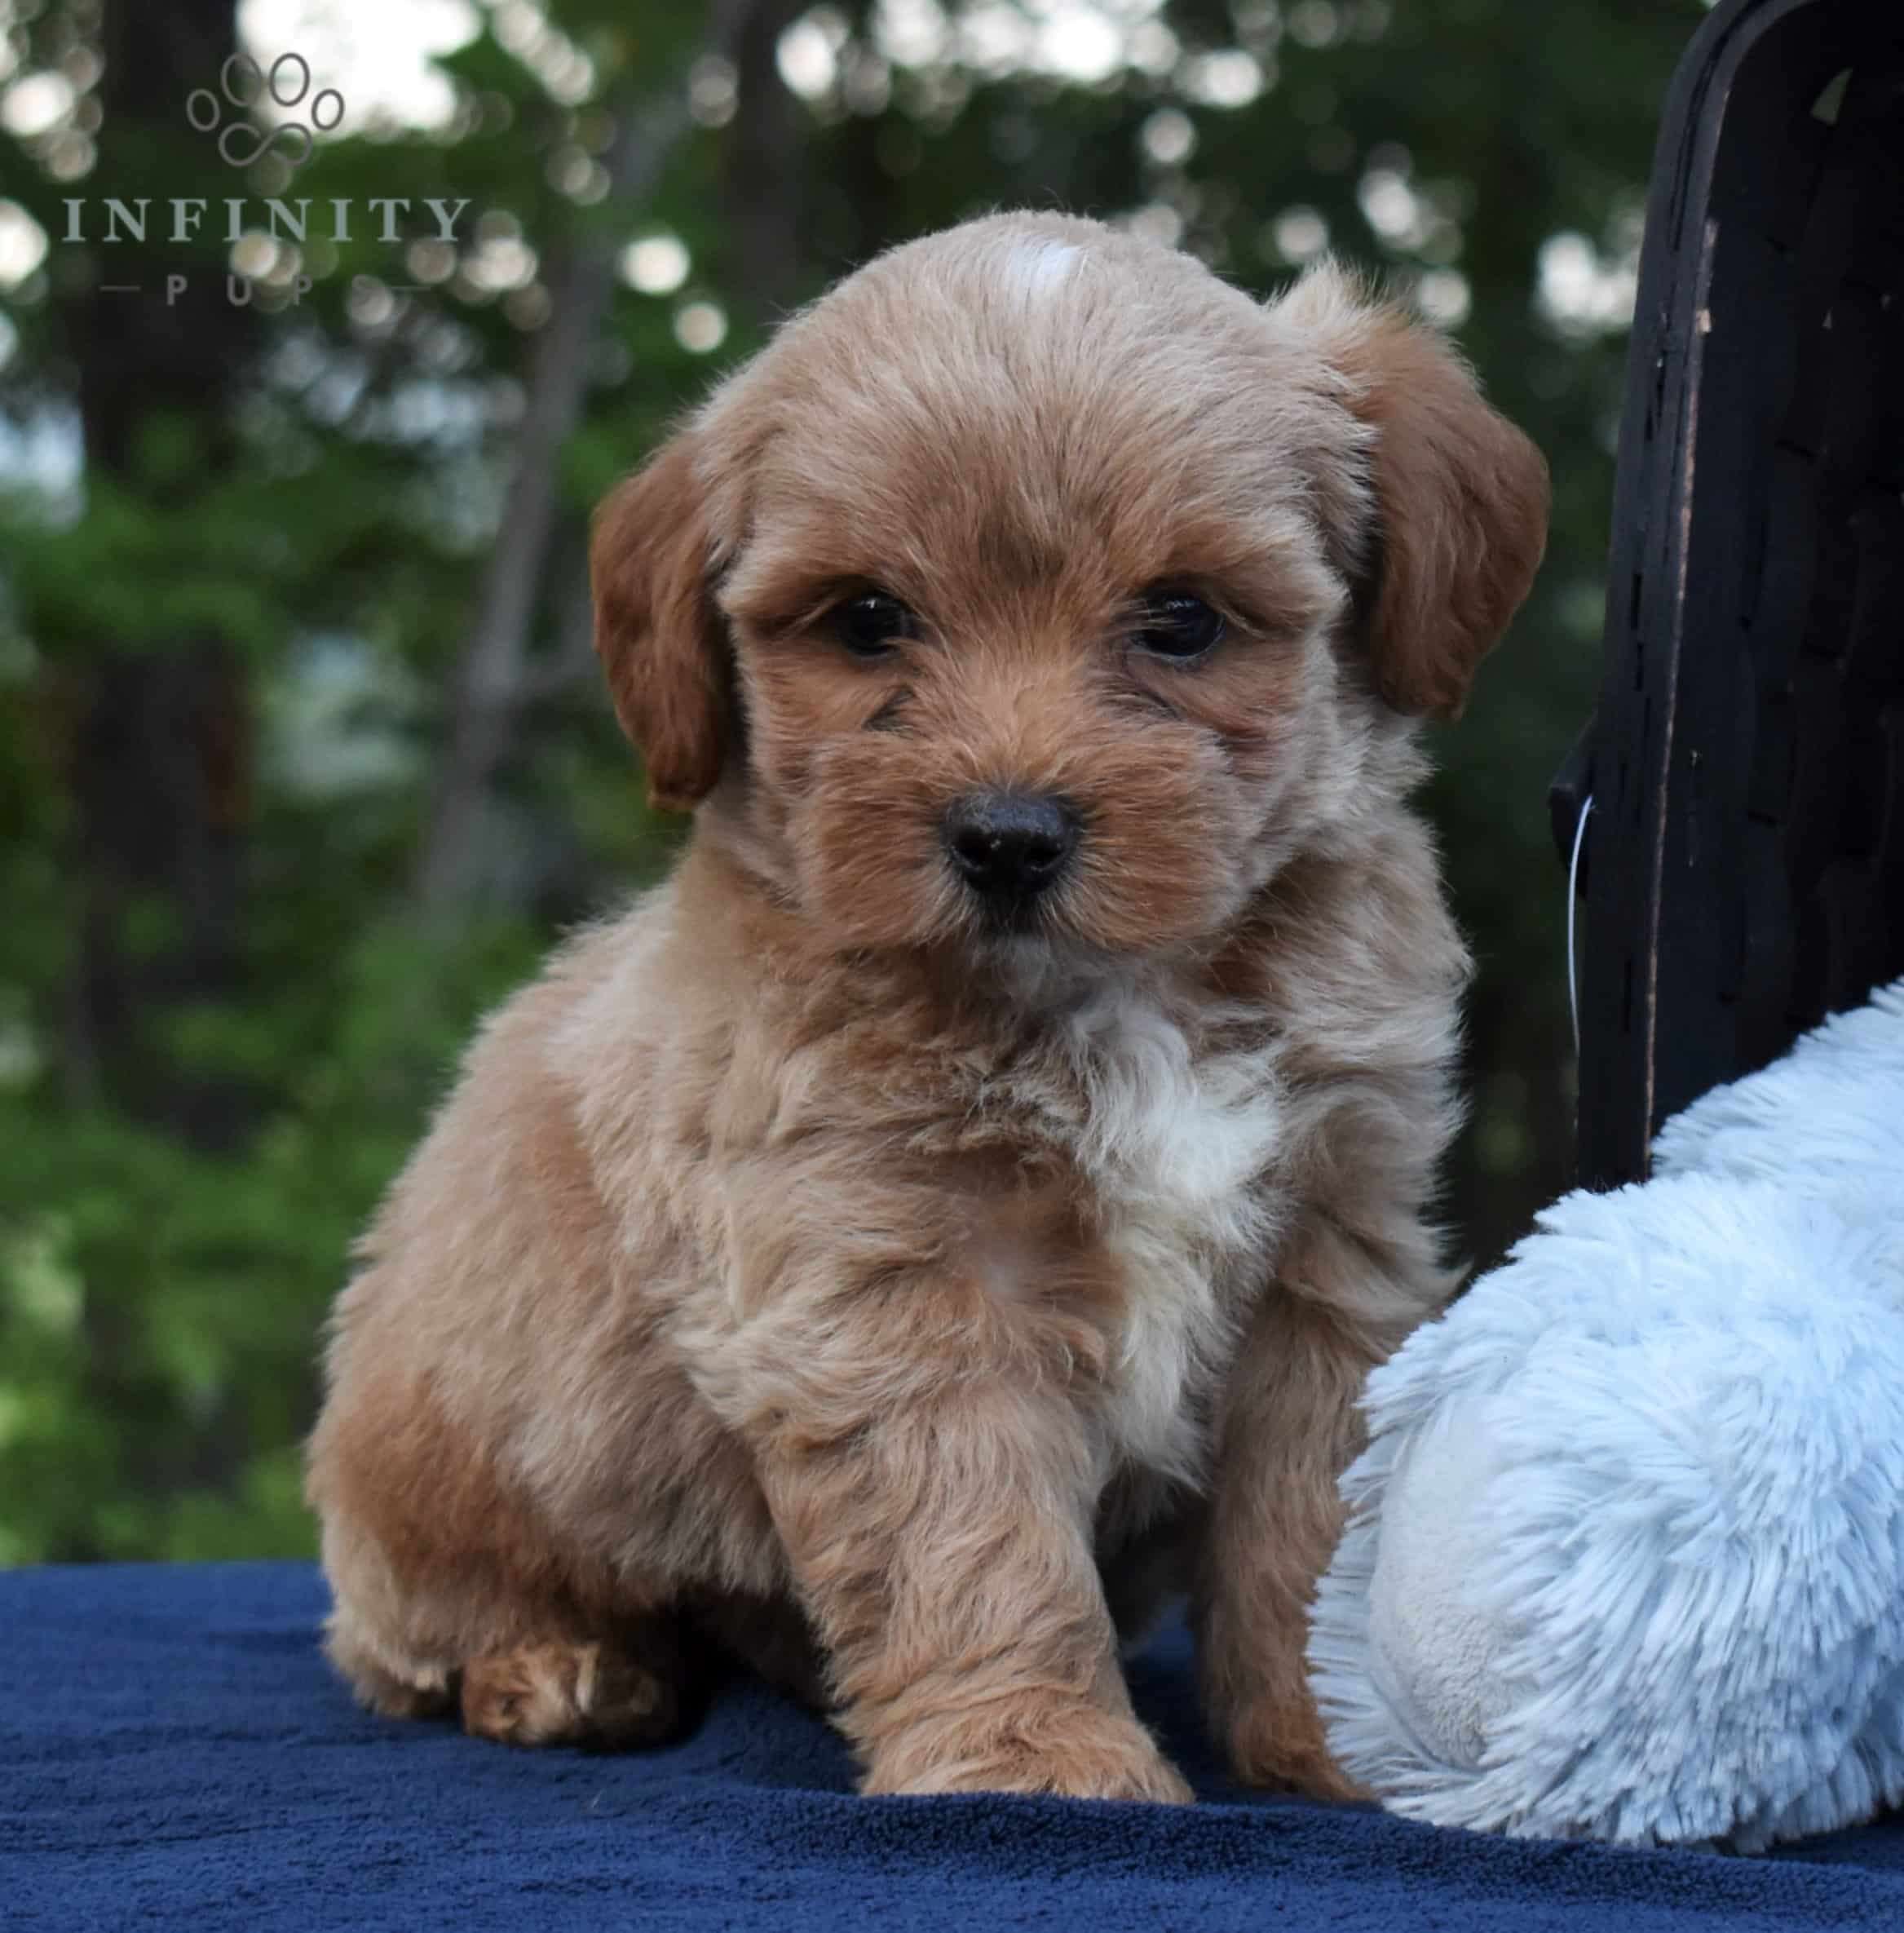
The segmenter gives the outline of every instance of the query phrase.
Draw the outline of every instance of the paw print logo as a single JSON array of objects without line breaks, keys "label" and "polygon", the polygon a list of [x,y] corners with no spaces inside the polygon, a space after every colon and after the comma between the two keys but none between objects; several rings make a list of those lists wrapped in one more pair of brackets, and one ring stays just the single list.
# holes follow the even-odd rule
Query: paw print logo
[{"label": "paw print logo", "polygon": [[[218,130],[218,150],[227,164],[242,170],[274,152],[292,171],[308,159],[315,147],[313,130],[328,132],[338,126],[346,108],[342,96],[333,87],[312,93],[312,75],[308,63],[298,53],[289,52],[277,57],[267,73],[248,54],[235,54],[226,60],[220,69],[219,93],[205,88],[195,89],[187,99],[187,116],[193,129],[203,134]],[[260,130],[249,117],[250,111],[267,93],[273,104],[286,113],[308,104],[309,126],[298,118],[287,119],[269,130]]]}]

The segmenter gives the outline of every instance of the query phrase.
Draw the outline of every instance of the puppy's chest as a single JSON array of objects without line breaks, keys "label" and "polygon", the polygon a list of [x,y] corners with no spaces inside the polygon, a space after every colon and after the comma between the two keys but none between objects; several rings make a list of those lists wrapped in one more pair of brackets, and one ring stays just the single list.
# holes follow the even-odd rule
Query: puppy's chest
[{"label": "puppy's chest", "polygon": [[1244,1303],[1265,1271],[1283,1204],[1276,1178],[1283,1126],[1278,1084],[1266,1049],[1198,1053],[1182,1030],[1152,1009],[1133,1007],[1112,1012],[1067,1045],[1076,1086],[1065,1108],[1071,1158],[1093,1197],[1093,1221],[1121,1278],[1113,1363],[1103,1414],[1111,1448],[1120,1459],[1194,1481],[1203,1462],[1213,1387],[1230,1353]]}]

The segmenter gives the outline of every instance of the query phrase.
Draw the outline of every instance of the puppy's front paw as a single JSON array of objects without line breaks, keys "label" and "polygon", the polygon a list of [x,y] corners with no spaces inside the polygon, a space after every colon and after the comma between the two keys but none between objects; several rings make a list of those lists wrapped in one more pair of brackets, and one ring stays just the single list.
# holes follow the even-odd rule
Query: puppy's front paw
[{"label": "puppy's front paw", "polygon": [[1014,1720],[989,1712],[970,1719],[943,1721],[899,1738],[876,1754],[862,1787],[868,1794],[998,1792],[1177,1804],[1191,1803],[1194,1796],[1186,1781],[1160,1752],[1146,1732],[1133,1720],[1085,1708],[1057,1714],[1040,1710]]},{"label": "puppy's front paw", "polygon": [[1261,1699],[1235,1714],[1226,1730],[1229,1755],[1235,1774],[1244,1782],[1328,1800],[1367,1801],[1372,1796],[1350,1780],[1330,1754],[1314,1703],[1305,1696],[1288,1704]]}]

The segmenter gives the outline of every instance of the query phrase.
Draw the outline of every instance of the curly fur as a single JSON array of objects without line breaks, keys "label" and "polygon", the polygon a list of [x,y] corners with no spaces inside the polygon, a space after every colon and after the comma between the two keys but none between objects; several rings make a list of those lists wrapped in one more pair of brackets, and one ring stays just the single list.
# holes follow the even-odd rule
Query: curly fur
[{"label": "curly fur", "polygon": [[[643,1736],[691,1700],[656,1693],[713,1643],[833,1704],[874,1792],[990,1788],[1179,1799],[1186,1790],[1130,1712],[1115,1644],[1168,1592],[1195,1586],[1212,1706],[1244,1774],[1339,1790],[1301,1676],[1303,1608],[1332,1543],[1360,1375],[1448,1293],[1424,1208],[1457,1112],[1450,1078],[1464,958],[1407,792],[1421,772],[1411,711],[1447,711],[1527,588],[1544,528],[1544,470],[1440,343],[1327,272],[1265,308],[1182,257],[1080,220],[1005,215],[895,250],[793,321],[603,507],[594,548],[599,652],[657,798],[697,812],[678,869],[627,914],[577,938],[485,1028],[448,1104],[378,1216],[338,1310],[309,1475],[336,1603],[331,1654],[372,1703],[400,1711],[460,1701],[471,1728],[518,1741]],[[949,803],[979,785],[1064,794],[1085,826],[1076,867],[1026,931],[992,931],[947,863],[936,829]],[[1228,614],[1229,636],[1195,667],[1130,645],[1133,602],[1159,580],[1193,583]],[[887,661],[852,659],[828,629],[828,606],[870,583],[906,600],[921,631]]]}]

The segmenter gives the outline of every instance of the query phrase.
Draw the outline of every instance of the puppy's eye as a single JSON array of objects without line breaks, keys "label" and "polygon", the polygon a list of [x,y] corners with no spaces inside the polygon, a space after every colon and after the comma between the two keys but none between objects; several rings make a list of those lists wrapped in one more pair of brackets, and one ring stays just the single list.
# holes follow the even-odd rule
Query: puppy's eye
[{"label": "puppy's eye", "polygon": [[910,609],[897,599],[886,593],[875,591],[858,595],[834,608],[828,620],[837,641],[854,657],[874,660],[890,654],[899,641],[916,635],[917,621]]},{"label": "puppy's eye", "polygon": [[1213,648],[1224,635],[1226,622],[1221,614],[1192,593],[1175,589],[1151,592],[1143,600],[1138,626],[1133,636],[1137,647],[1157,656],[1182,662],[1199,657]]}]

